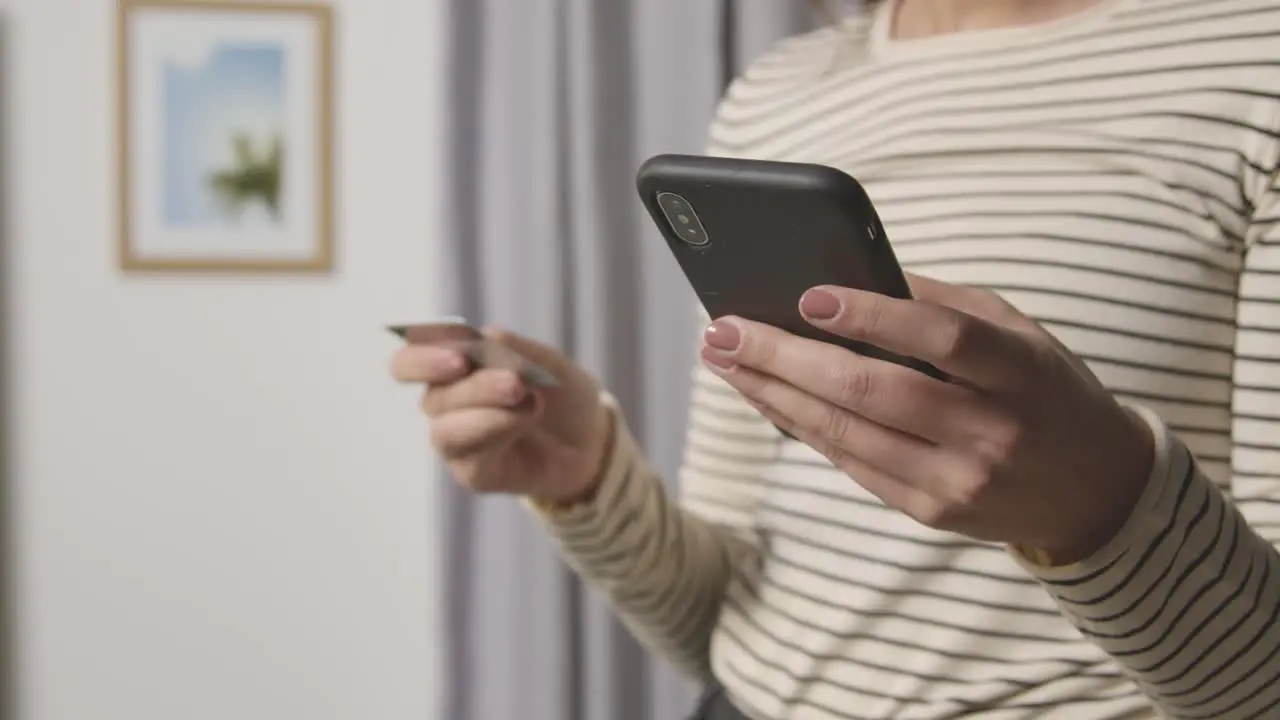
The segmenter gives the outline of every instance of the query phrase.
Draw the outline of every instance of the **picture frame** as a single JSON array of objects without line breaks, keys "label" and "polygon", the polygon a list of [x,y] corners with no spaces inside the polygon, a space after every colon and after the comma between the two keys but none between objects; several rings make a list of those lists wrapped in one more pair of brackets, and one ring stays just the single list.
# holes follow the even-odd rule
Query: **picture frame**
[{"label": "picture frame", "polygon": [[326,4],[224,0],[117,0],[119,263],[124,272],[330,272],[333,267],[333,23],[331,7]]}]

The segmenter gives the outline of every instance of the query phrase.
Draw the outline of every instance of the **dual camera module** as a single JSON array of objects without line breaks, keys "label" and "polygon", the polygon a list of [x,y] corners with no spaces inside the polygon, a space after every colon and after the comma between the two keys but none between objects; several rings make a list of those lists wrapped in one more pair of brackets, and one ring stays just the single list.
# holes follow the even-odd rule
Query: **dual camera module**
[{"label": "dual camera module", "polygon": [[699,247],[707,245],[710,239],[705,228],[690,203],[680,195],[669,192],[658,193],[657,199],[658,203],[674,233],[684,242],[690,246]]}]

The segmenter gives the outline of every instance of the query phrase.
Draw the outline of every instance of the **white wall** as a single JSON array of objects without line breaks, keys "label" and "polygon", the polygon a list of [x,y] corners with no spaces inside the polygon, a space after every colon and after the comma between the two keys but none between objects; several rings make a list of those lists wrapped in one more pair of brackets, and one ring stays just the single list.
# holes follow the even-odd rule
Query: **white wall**
[{"label": "white wall", "polygon": [[8,132],[10,233],[4,270],[13,277],[9,305],[14,491],[20,559],[18,595],[22,720],[292,720],[433,718],[436,687],[435,566],[429,534],[433,495],[429,458],[413,391],[392,385],[385,370],[393,344],[382,323],[430,315],[433,222],[436,214],[440,68],[438,0],[338,0],[338,273],[328,278],[122,277],[115,267],[113,0],[1,0],[10,72],[2,104]]}]

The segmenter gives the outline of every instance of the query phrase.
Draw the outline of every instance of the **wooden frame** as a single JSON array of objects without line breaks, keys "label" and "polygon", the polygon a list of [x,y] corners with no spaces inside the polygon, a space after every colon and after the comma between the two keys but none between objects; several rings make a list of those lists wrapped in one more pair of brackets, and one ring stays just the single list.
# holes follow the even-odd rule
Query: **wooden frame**
[{"label": "wooden frame", "polygon": [[[333,120],[333,24],[331,7],[323,4],[221,0],[117,0],[116,44],[118,161],[118,255],[121,269],[128,272],[200,272],[311,273],[331,271],[334,263]],[[292,172],[294,158],[306,156],[290,150],[290,127],[274,130],[265,165],[256,165],[257,175],[245,164],[238,164],[218,178],[204,174],[205,196],[223,190],[223,199],[240,207],[232,212],[242,214],[248,178],[267,176],[258,207],[269,206],[278,218],[296,219],[305,230],[296,232],[293,241],[309,237],[306,253],[272,257],[263,252],[237,255],[228,250],[204,254],[189,249],[178,252],[160,253],[140,247],[140,233],[162,221],[144,216],[138,206],[148,204],[139,190],[141,176],[151,171],[152,194],[169,196],[173,192],[169,176],[154,168],[187,167],[167,159],[168,144],[152,170],[140,171],[137,164],[139,120],[136,104],[143,104],[135,79],[140,54],[134,44],[143,41],[135,21],[152,12],[205,14],[213,24],[261,14],[263,23],[245,25],[256,28],[270,21],[299,20],[314,24],[314,66],[309,77],[314,95],[313,114],[307,132],[314,157],[306,161],[309,172]],[[210,142],[207,127],[200,136],[191,131],[189,145]],[[299,203],[288,203],[304,191],[312,206],[309,211]],[[241,151],[240,140],[248,147],[247,132],[229,142]],[[218,231],[228,238],[241,231],[222,225]],[[156,90],[155,105],[171,101],[163,91]],[[306,176],[306,185],[290,185],[290,176]],[[162,237],[164,233],[152,232],[148,237]],[[188,156],[196,152],[183,145]],[[237,154],[237,163],[249,162]]]}]

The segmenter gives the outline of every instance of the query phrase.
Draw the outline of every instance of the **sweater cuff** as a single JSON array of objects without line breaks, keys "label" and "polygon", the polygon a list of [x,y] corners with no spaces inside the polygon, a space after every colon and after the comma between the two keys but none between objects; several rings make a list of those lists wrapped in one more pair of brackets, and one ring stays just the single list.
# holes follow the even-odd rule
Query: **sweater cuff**
[{"label": "sweater cuff", "polygon": [[1143,492],[1126,522],[1111,540],[1091,556],[1075,563],[1055,566],[1023,549],[1011,548],[1011,553],[1022,567],[1039,580],[1050,583],[1068,582],[1077,590],[1087,591],[1087,582],[1097,582],[1107,587],[1114,581],[1106,576],[1130,551],[1157,543],[1168,533],[1178,511],[1179,487],[1188,479],[1187,452],[1154,412],[1142,406],[1130,406],[1150,428],[1154,442],[1154,461]]},{"label": "sweater cuff", "polygon": [[590,500],[563,507],[546,507],[525,497],[525,504],[556,536],[580,538],[597,535],[610,529],[618,515],[642,494],[643,474],[636,471],[640,466],[637,446],[614,399],[605,393],[601,400],[613,415],[611,447],[599,485]]}]

